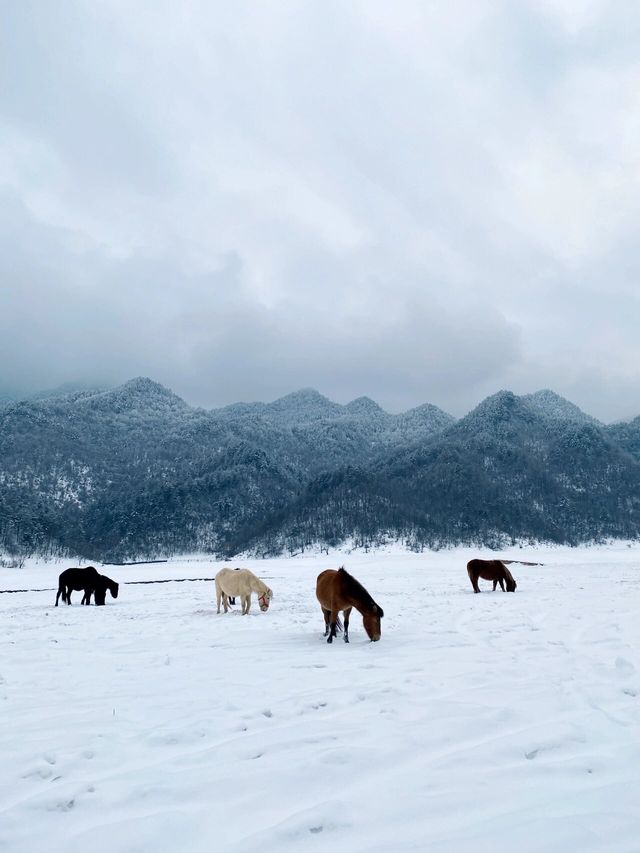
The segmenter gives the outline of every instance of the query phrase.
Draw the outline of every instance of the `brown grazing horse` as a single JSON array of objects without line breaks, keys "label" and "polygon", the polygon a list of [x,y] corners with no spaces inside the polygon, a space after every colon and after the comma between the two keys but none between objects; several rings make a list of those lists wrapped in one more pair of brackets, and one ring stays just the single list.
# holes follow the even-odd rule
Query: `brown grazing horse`
[{"label": "brown grazing horse", "polygon": [[493,581],[493,591],[495,591],[498,583],[504,592],[506,582],[506,591],[515,592],[517,585],[515,580],[510,572],[502,561],[498,560],[493,560],[473,559],[467,563],[467,571],[475,593],[479,593],[478,579],[481,578],[489,581]]},{"label": "brown grazing horse", "polygon": [[340,623],[338,616],[339,610],[344,612],[344,642],[349,642],[348,632],[350,612],[354,606],[362,615],[365,630],[371,641],[378,641],[381,636],[381,625],[380,621],[384,614],[382,609],[375,602],[363,586],[342,567],[338,570],[328,569],[318,575],[316,587],[316,595],[323,612],[325,624],[324,636],[328,636],[327,642],[331,644]]}]

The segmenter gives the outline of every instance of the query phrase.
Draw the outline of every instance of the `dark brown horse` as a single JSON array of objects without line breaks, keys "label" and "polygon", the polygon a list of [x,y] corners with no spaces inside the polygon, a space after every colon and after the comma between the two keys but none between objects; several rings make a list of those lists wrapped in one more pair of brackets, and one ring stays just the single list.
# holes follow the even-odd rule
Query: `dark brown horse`
[{"label": "dark brown horse", "polygon": [[517,585],[515,580],[510,572],[502,561],[498,560],[493,560],[473,559],[467,563],[467,571],[475,593],[481,592],[478,585],[479,578],[493,582],[493,590],[495,592],[498,582],[503,592],[505,590],[505,583],[507,592],[515,592]]},{"label": "dark brown horse", "polygon": [[113,598],[118,598],[119,584],[104,575],[100,575],[94,567],[90,566],[85,568],[70,568],[62,572],[59,577],[59,586],[54,606],[58,606],[58,602],[61,595],[64,603],[71,604],[71,591],[76,590],[83,590],[84,594],[81,603],[89,605],[93,594],[97,605],[105,605],[106,591],[110,591]]},{"label": "dark brown horse", "polygon": [[316,595],[323,612],[325,624],[325,632],[324,636],[328,636],[327,642],[331,644],[340,623],[338,616],[339,610],[344,612],[344,641],[349,642],[348,632],[350,612],[354,606],[362,615],[365,630],[371,641],[378,641],[381,636],[381,619],[384,615],[383,611],[359,582],[342,567],[338,570],[328,569],[322,572],[317,578]]}]

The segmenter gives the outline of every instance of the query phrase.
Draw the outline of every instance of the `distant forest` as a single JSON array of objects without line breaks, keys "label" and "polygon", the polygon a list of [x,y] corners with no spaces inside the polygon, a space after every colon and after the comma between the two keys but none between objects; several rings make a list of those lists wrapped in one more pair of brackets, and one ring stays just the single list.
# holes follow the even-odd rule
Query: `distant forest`
[{"label": "distant forest", "polygon": [[519,397],[505,390],[491,396],[460,421],[429,403],[399,415],[388,414],[367,397],[340,406],[312,390],[301,390],[269,404],[238,404],[210,411],[192,407],[164,387],[148,379],[135,379],[113,390],[80,391],[0,404],[0,556],[75,555],[98,561],[121,561],[200,551],[224,558],[246,551],[260,556],[300,552],[312,546],[333,547],[350,540],[365,548],[395,539],[416,550],[466,543],[500,546],[523,540],[573,544],[640,536],[640,420],[605,426],[550,390]]}]

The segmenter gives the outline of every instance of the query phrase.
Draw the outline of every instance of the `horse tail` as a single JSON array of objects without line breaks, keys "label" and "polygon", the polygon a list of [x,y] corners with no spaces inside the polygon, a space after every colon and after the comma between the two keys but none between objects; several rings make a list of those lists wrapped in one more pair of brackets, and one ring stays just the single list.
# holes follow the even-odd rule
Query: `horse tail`
[{"label": "horse tail", "polygon": [[342,632],[343,630],[343,624],[340,618],[338,616],[336,619],[336,630]]}]

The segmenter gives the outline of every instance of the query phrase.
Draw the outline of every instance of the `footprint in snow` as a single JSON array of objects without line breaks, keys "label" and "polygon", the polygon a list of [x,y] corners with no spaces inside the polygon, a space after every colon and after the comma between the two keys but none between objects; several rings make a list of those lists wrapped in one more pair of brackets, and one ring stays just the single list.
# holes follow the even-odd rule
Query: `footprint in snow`
[{"label": "footprint in snow", "polygon": [[37,777],[42,780],[48,780],[51,778],[53,771],[48,767],[44,768],[39,768],[35,770],[29,771],[23,774],[22,777],[24,779],[32,778],[33,777]]},{"label": "footprint in snow", "polygon": [[615,667],[618,674],[623,677],[628,677],[634,674],[636,670],[634,665],[626,659],[620,656],[615,659]]},{"label": "footprint in snow", "polygon": [[70,811],[74,808],[75,804],[75,800],[73,799],[68,800],[58,801],[50,806],[48,811],[55,811],[66,812]]}]

